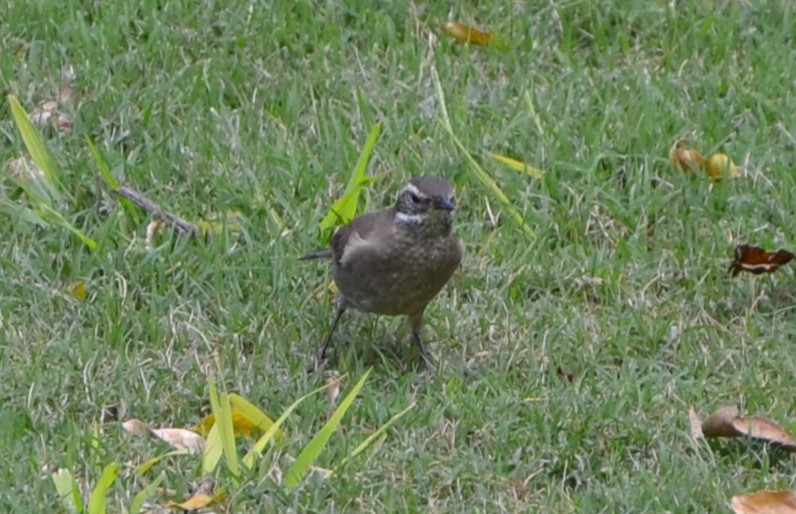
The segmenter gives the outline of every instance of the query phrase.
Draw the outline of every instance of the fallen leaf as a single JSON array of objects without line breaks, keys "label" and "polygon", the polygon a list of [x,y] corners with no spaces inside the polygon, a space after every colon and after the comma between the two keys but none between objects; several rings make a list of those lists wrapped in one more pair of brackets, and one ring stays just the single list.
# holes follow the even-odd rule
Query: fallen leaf
[{"label": "fallen leaf", "polygon": [[543,177],[544,171],[540,169],[530,166],[518,160],[494,153],[491,153],[492,158],[499,162],[500,162],[517,171],[526,173],[537,178]]},{"label": "fallen leaf", "polygon": [[131,419],[122,423],[123,429],[132,435],[150,435],[166,442],[176,449],[185,449],[193,452],[202,450],[204,446],[204,438],[200,435],[190,430],[173,428],[153,429],[149,428],[146,424],[139,420],[135,419]]},{"label": "fallen leaf", "polygon": [[224,492],[214,495],[213,494],[215,487],[215,480],[211,477],[205,477],[200,481],[199,485],[191,497],[183,502],[179,503],[172,501],[167,502],[167,506],[176,510],[189,511],[195,511],[199,509],[207,507],[215,503],[223,501],[226,496]]},{"label": "fallen leaf", "polygon": [[439,26],[442,31],[453,37],[456,42],[460,44],[468,43],[483,46],[503,47],[499,39],[493,37],[492,33],[480,30],[462,23],[453,21],[439,23]]},{"label": "fallen leaf", "polygon": [[741,495],[733,496],[731,500],[731,508],[737,514],[796,514],[796,491],[782,490],[784,491],[764,491]]},{"label": "fallen leaf", "polygon": [[161,429],[150,429],[150,432],[156,437],[166,442],[176,449],[185,449],[194,452],[201,452],[204,446],[204,438],[200,435],[192,431],[184,429],[167,428]]},{"label": "fallen leaf", "polygon": [[746,271],[754,274],[771,273],[775,271],[781,266],[790,262],[796,255],[786,250],[781,249],[776,252],[767,252],[759,247],[744,244],[735,247],[735,259],[731,264],[728,270],[733,277],[742,271]]},{"label": "fallen leaf", "polygon": [[[245,437],[251,437],[253,433],[258,427],[238,410],[233,408],[231,412],[233,427],[233,431],[236,436]],[[211,413],[201,420],[194,429],[200,434],[206,436],[215,423],[215,416]]]},{"label": "fallen leaf", "polygon": [[704,438],[702,427],[702,421],[695,409],[694,406],[690,406],[689,409],[688,414],[692,437],[694,440],[698,440]]},{"label": "fallen leaf", "polygon": [[705,437],[736,437],[739,435],[737,431],[731,423],[740,415],[738,408],[734,405],[720,408],[703,421],[701,425],[701,430]]},{"label": "fallen leaf", "polygon": [[149,429],[146,424],[139,420],[135,419],[131,419],[122,423],[122,426],[125,431],[132,435],[140,436],[149,434]]},{"label": "fallen leaf", "polygon": [[[796,437],[773,421],[760,417],[742,417],[736,406],[727,406],[719,409],[701,423],[701,430],[705,437],[749,437],[792,452],[796,452]],[[694,429],[692,420],[692,433]]]},{"label": "fallen leaf", "polygon": [[669,155],[669,160],[672,166],[686,173],[698,171],[703,165],[704,159],[700,152],[694,149],[690,148],[684,140],[679,140],[670,148]]},{"label": "fallen leaf", "polygon": [[738,417],[732,423],[733,427],[740,433],[749,437],[762,440],[790,451],[796,451],[796,438],[782,427],[770,420],[759,417]]},{"label": "fallen leaf", "polygon": [[87,295],[85,284],[81,281],[78,281],[70,285],[69,290],[73,296],[80,300],[84,300]]},{"label": "fallen leaf", "polygon": [[727,155],[721,152],[717,152],[708,157],[704,164],[704,170],[709,177],[714,180],[720,180],[727,176],[732,177],[736,177],[740,176],[737,167]]}]

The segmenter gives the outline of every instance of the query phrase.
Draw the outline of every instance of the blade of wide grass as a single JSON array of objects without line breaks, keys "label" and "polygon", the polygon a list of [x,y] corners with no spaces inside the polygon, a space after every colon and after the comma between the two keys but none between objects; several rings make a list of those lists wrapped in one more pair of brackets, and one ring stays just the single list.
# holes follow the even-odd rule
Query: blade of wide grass
[{"label": "blade of wide grass", "polygon": [[340,404],[334,413],[319,431],[313,439],[304,447],[302,451],[288,470],[285,476],[284,484],[286,488],[291,489],[295,487],[301,482],[328,442],[332,434],[337,428],[342,418],[345,414],[355,398],[364,385],[370,373],[369,369],[360,379]]},{"label": "blade of wide grass", "polygon": [[83,512],[84,507],[79,488],[73,476],[69,470],[60,468],[57,472],[53,473],[52,478],[62,506],[66,512]]},{"label": "blade of wide grass", "polygon": [[381,132],[382,124],[379,122],[372,128],[350,177],[343,195],[332,206],[320,224],[320,236],[322,246],[327,245],[336,226],[347,223],[353,219],[356,213],[360,193],[368,183],[366,172],[373,150]]},{"label": "blade of wide grass", "polygon": [[[264,432],[268,430],[274,425],[274,421],[261,410],[244,398],[234,393],[230,393],[229,398],[230,404],[234,407],[250,422]],[[278,444],[284,444],[287,440],[286,435],[280,430],[276,430],[274,436]]]},{"label": "blade of wide grass", "polygon": [[273,424],[260,438],[242,460],[243,464],[249,469],[253,468],[255,458],[262,454],[264,449],[279,430],[280,426],[295,409],[300,404],[308,398],[325,390],[327,386],[324,385],[301,397],[288,407],[278,419]]},{"label": "blade of wide grass", "polygon": [[0,212],[4,213],[10,217],[13,221],[17,221],[17,220],[41,227],[47,227],[48,223],[38,214],[33,210],[23,205],[14,202],[4,197],[0,197]]},{"label": "blade of wide grass", "polygon": [[211,409],[215,417],[215,422],[214,427],[218,427],[218,437],[220,438],[222,450],[229,469],[235,476],[239,476],[239,471],[237,451],[230,403],[227,393],[223,392],[219,394],[216,388],[215,379],[211,377],[209,381],[209,390]]},{"label": "blade of wide grass", "polygon": [[[17,218],[40,225],[42,221],[56,224],[70,231],[92,250],[96,249],[97,243],[78,229],[55,209],[64,200],[61,193],[62,181],[60,169],[45,144],[39,133],[29,118],[27,113],[14,95],[8,95],[8,99],[14,120],[25,145],[34,163],[38,167],[42,174],[40,178],[15,179],[14,181],[25,193],[28,200],[32,207],[31,211],[40,219],[36,222],[29,212],[23,217]],[[3,211],[8,212],[8,208],[2,207]]]},{"label": "blade of wide grass", "polygon": [[105,514],[106,510],[106,502],[107,492],[116,479],[118,473],[121,468],[120,464],[116,463],[112,463],[105,467],[97,484],[92,491],[87,510],[88,514]]},{"label": "blade of wide grass", "polygon": [[118,190],[120,186],[113,176],[108,165],[103,156],[87,136],[86,141],[90,151],[108,186],[113,190]]},{"label": "blade of wide grass", "polygon": [[432,67],[432,75],[437,92],[440,110],[442,114],[442,124],[454,143],[464,155],[470,165],[470,168],[478,179],[498,200],[506,210],[511,218],[515,220],[525,234],[531,239],[536,239],[535,233],[525,222],[520,212],[513,206],[511,202],[502,190],[492,178],[484,170],[455,134],[447,110],[444,93],[442,87],[436,68]]},{"label": "blade of wide grass", "polygon": [[62,186],[62,182],[59,167],[47,148],[34,125],[30,120],[29,116],[20,103],[15,95],[9,94],[8,99],[14,120],[32,159],[45,176],[43,182],[52,201],[57,203],[62,200],[59,190]]},{"label": "blade of wide grass", "polygon": [[219,433],[218,425],[214,423],[209,432],[206,438],[205,446],[203,454],[202,467],[202,474],[204,475],[211,474],[215,469],[223,453],[223,445]]}]

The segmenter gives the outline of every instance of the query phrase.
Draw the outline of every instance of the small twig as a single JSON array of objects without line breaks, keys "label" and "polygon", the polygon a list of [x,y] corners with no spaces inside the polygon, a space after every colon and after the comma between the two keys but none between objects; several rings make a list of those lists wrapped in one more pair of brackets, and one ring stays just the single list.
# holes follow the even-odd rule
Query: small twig
[{"label": "small twig", "polygon": [[116,194],[126,198],[150,213],[161,218],[175,229],[181,234],[187,234],[193,236],[198,236],[200,232],[198,227],[194,224],[178,216],[167,211],[151,200],[146,197],[142,194],[126,186],[121,186],[117,189],[111,189]]}]

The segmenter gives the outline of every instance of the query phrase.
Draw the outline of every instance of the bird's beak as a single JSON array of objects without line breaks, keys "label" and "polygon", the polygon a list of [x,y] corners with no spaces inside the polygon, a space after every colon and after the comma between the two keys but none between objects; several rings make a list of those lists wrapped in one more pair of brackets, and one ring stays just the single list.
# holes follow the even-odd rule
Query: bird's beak
[{"label": "bird's beak", "polygon": [[449,211],[454,211],[456,208],[455,203],[451,200],[446,199],[441,197],[436,199],[435,203],[437,208],[443,209]]}]

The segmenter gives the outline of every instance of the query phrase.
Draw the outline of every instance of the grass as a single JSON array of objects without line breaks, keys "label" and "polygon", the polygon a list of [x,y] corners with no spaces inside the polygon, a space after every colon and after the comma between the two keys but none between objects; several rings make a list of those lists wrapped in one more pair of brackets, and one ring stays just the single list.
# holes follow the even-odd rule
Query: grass
[{"label": "grass", "polygon": [[[49,511],[56,500],[50,474],[69,467],[82,485],[95,484],[104,466],[114,461],[136,465],[156,451],[151,444],[125,439],[118,422],[135,417],[158,426],[193,426],[208,410],[208,373],[275,417],[323,379],[303,373],[329,324],[332,307],[328,269],[296,260],[317,245],[318,223],[341,192],[371,127],[384,123],[370,172],[376,180],[365,193],[369,211],[389,204],[407,177],[425,173],[443,174],[455,183],[461,211],[455,226],[468,251],[461,270],[427,312],[426,336],[441,368],[433,379],[414,371],[403,321],[351,314],[338,333],[339,371],[356,379],[374,364],[369,380],[317,464],[338,463],[372,432],[410,404],[417,403],[382,440],[328,481],[313,475],[298,489],[285,494],[270,467],[228,497],[223,507],[233,511],[722,512],[733,493],[791,486],[794,462],[742,443],[696,445],[690,440],[686,411],[694,403],[703,414],[729,403],[795,427],[794,274],[789,268],[770,276],[729,278],[726,270],[736,241],[791,249],[796,159],[794,6],[789,2],[577,2],[482,3],[453,8],[453,18],[505,35],[506,50],[455,45],[434,27],[452,12],[447,4],[367,1],[242,3],[150,0],[135,2],[4,2],[5,22],[0,25],[0,82],[29,110],[55,95],[73,69],[76,96],[62,108],[74,118],[71,131],[45,131],[71,195],[68,218],[100,245],[92,252],[67,230],[0,223],[0,445],[6,465],[0,467],[0,511]],[[85,137],[104,153],[115,176],[194,222],[240,212],[240,233],[225,232],[204,242],[161,237],[152,251],[144,244],[148,216],[123,207],[104,190]],[[685,135],[706,154],[721,149],[742,166],[743,178],[718,184],[673,171],[666,160],[670,144]],[[454,133],[507,194],[537,238],[531,240],[505,212],[493,227],[486,212],[499,207],[441,123],[432,70],[438,72]],[[327,406],[320,396],[303,403],[285,424],[294,457],[323,423]],[[167,472],[157,501],[183,497],[198,478],[197,462],[172,460],[158,466]],[[147,483],[124,466],[108,497],[110,511],[122,511]],[[25,151],[6,102],[0,108],[0,163]],[[513,157],[546,171],[543,180],[513,171],[491,160],[491,152]],[[88,296],[82,302],[69,292],[73,282],[84,281]],[[558,367],[575,375],[572,384],[557,375]],[[91,426],[100,426],[101,444],[95,446]]]}]

